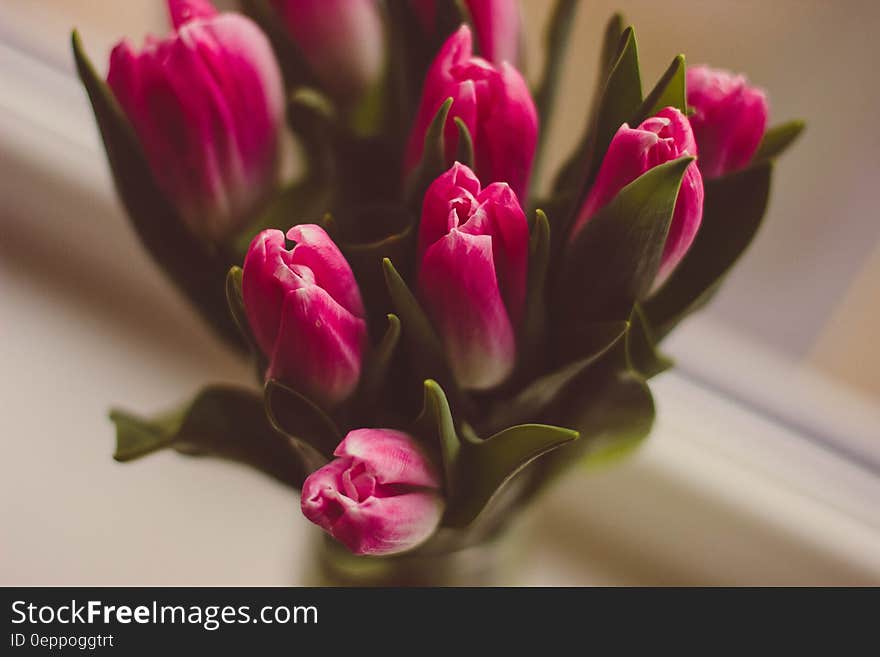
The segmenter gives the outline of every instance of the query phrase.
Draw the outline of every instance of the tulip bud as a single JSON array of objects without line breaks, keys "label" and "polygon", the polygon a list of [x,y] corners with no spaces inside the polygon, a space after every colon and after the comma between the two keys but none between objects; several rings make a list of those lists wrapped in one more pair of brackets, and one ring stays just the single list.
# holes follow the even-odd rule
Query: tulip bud
[{"label": "tulip bud", "polygon": [[[572,233],[572,239],[600,209],[609,203],[621,189],[652,168],[685,155],[697,155],[697,148],[691,128],[686,117],[678,109],[667,107],[646,120],[634,130],[624,123],[614,136],[607,150],[595,180],[577,217]],[[655,288],[662,283],[684,256],[694,239],[702,219],[703,197],[703,184],[699,169],[695,162],[687,167],[680,188],[666,240],[659,271],[655,280]]]},{"label": "tulip bud", "polygon": [[523,315],[525,302],[529,234],[527,221],[516,196],[506,183],[494,183],[482,190],[478,179],[468,167],[456,162],[452,168],[434,181],[425,194],[418,239],[419,289],[427,311],[441,337],[454,377],[464,389],[489,389],[501,383],[512,373],[516,358],[515,333]]},{"label": "tulip bud", "polygon": [[381,76],[384,59],[384,40],[382,22],[376,0],[272,0],[273,5],[280,16],[288,33],[321,83],[338,97],[355,98],[377,82]]},{"label": "tulip bud", "polygon": [[687,69],[687,102],[695,110],[689,118],[700,152],[699,167],[704,177],[714,178],[739,169],[747,165],[757,150],[765,132],[768,114],[768,103],[763,91],[750,85],[744,76],[703,66],[696,66]]},{"label": "tulip bud", "polygon": [[514,67],[505,61],[496,67],[484,59],[472,56],[472,39],[470,29],[465,24],[446,41],[429,69],[423,89],[421,101],[407,147],[405,167],[408,172],[420,161],[426,132],[441,105],[451,96],[454,100],[444,128],[446,158],[449,165],[454,161],[458,145],[458,130],[453,118],[459,117],[468,128],[473,140],[476,172],[484,182],[507,182],[518,197],[523,199],[531,172],[537,140],[538,123],[537,112],[524,79]]},{"label": "tulip bud", "polygon": [[[519,8],[517,0],[464,0],[476,33],[482,56],[491,62],[497,64],[506,61],[516,64],[519,60],[521,33],[521,25]],[[432,34],[436,28],[437,12],[437,0],[410,0],[425,33]]]},{"label": "tulip bud", "polygon": [[207,0],[169,0],[168,5],[176,33],[165,39],[148,38],[140,53],[124,40],[112,50],[107,81],[136,132],[157,182],[192,231],[215,241],[224,238],[248,220],[276,183],[280,132],[284,112],[283,89],[280,71],[267,39],[252,21],[235,13],[218,14]]},{"label": "tulip bud", "polygon": [[409,434],[389,429],[358,429],[350,432],[334,451],[335,459],[309,476],[303,484],[301,502],[302,513],[358,555],[386,555],[404,551],[417,546],[433,534],[441,519],[444,503],[439,493],[440,481],[432,465]]},{"label": "tulip bud", "polygon": [[270,362],[266,376],[288,383],[318,403],[330,407],[343,401],[354,391],[359,379],[367,334],[364,308],[356,281],[348,264],[339,250],[321,227],[307,224],[295,226],[285,236],[296,245],[287,251],[284,233],[275,229],[264,230],[256,236],[250,246],[243,268],[242,291],[246,315],[255,340]]}]

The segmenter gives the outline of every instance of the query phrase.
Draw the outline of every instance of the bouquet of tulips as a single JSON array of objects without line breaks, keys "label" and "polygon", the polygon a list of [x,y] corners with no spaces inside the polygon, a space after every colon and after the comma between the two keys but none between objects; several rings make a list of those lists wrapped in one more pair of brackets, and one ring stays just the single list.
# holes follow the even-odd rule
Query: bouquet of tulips
[{"label": "bouquet of tulips", "polygon": [[[118,193],[145,248],[218,335],[255,364],[256,380],[248,386],[209,385],[180,407],[149,419],[114,410],[117,461],[129,461],[160,449],[239,460],[300,491],[302,513],[362,560],[393,563],[396,553],[446,555],[500,536],[519,510],[569,465],[610,461],[632,451],[650,433],[655,409],[647,381],[673,365],[658,346],[682,319],[708,302],[758,229],[766,209],[774,161],[804,127],[796,120],[768,130],[766,96],[740,76],[674,59],[662,77],[644,94],[634,30],[616,15],[606,25],[594,102],[548,190],[533,184],[577,2],[556,1],[546,34],[544,67],[531,86],[520,72],[523,32],[515,0],[247,0],[239,13],[220,13],[206,0],[168,0],[173,33],[136,48],[123,40],[112,51],[106,81],[95,72],[74,32],[73,53],[101,132]],[[281,181],[285,132],[295,135],[303,171],[294,180]]]}]

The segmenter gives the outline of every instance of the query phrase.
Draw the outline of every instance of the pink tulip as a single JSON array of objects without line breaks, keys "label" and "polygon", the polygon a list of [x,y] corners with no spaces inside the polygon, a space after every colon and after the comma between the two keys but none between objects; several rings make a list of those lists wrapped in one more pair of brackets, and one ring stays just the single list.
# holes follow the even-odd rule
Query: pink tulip
[{"label": "pink tulip", "polygon": [[537,113],[526,83],[519,72],[505,61],[496,67],[484,59],[472,56],[472,39],[470,29],[464,24],[445,43],[429,69],[423,89],[421,101],[407,147],[405,169],[410,171],[421,158],[427,129],[443,102],[450,97],[454,99],[444,130],[447,163],[451,165],[457,152],[458,131],[453,118],[460,117],[470,132],[474,144],[476,172],[484,182],[507,182],[521,200],[526,190],[536,149],[538,124]]},{"label": "pink tulip", "polygon": [[444,503],[439,493],[440,481],[432,465],[409,434],[389,429],[358,429],[350,432],[334,451],[336,459],[313,473],[305,481],[302,489],[301,506],[303,514],[358,555],[386,555],[401,552],[417,546],[433,534],[441,519]]},{"label": "pink tulip", "polygon": [[318,403],[330,407],[343,401],[354,391],[359,379],[367,334],[364,309],[359,290],[351,269],[339,250],[322,228],[309,224],[294,226],[285,236],[296,245],[287,251],[284,233],[275,229],[264,230],[253,239],[244,263],[242,287],[244,305],[250,327],[259,346],[270,361],[266,376],[288,383]]},{"label": "pink tulip", "polygon": [[[496,64],[506,61],[516,64],[519,60],[521,33],[521,24],[519,8],[517,0],[464,0],[476,33],[481,52],[484,58]],[[410,0],[425,33],[431,34],[435,31],[437,16],[437,0]]]},{"label": "pink tulip", "polygon": [[763,91],[750,85],[744,76],[704,66],[698,66],[687,69],[687,103],[695,109],[689,119],[700,150],[699,168],[707,178],[714,178],[742,168],[748,164],[757,150],[766,129],[768,114],[768,103]]},{"label": "pink tulip", "polygon": [[384,60],[384,39],[382,21],[376,0],[271,0],[291,37],[320,81],[339,97],[354,98],[376,83],[381,76]]},{"label": "pink tulip", "polygon": [[[600,167],[595,181],[577,217],[572,233],[572,239],[598,211],[610,202],[621,189],[652,168],[685,155],[697,155],[697,148],[691,128],[686,117],[678,109],[667,107],[646,120],[635,129],[623,124],[612,139]],[[700,172],[695,161],[687,168],[682,181],[664,248],[660,268],[655,281],[655,288],[662,283],[684,256],[693,241],[701,222],[704,191]]]},{"label": "pink tulip", "polygon": [[443,342],[452,371],[460,386],[471,389],[488,389],[502,383],[513,370],[516,356],[515,334],[524,312],[528,258],[529,231],[526,219],[515,194],[506,183],[494,183],[481,190],[480,182],[468,167],[456,162],[452,168],[434,181],[425,194],[418,239],[419,288],[427,310]]},{"label": "pink tulip", "polygon": [[167,0],[176,33],[165,39],[149,37],[140,53],[124,40],[112,50],[107,81],[133,126],[159,186],[178,209],[193,232],[213,240],[221,239],[245,224],[276,184],[280,133],[284,112],[283,89],[280,71],[268,41],[255,24],[243,16],[231,13],[219,14],[207,0]]}]

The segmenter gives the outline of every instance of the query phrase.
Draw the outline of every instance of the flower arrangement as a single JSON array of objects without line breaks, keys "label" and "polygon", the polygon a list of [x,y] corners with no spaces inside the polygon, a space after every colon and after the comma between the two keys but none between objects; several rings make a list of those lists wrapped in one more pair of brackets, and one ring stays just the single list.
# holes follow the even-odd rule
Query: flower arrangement
[{"label": "flower arrangement", "polygon": [[[648,381],[673,365],[658,347],[685,317],[707,304],[759,228],[766,210],[774,162],[804,128],[797,120],[769,129],[766,95],[740,76],[675,59],[648,93],[643,93],[634,29],[616,14],[606,26],[595,99],[572,151],[545,192],[534,185],[576,1],[558,0],[549,22],[543,73],[532,88],[519,71],[523,33],[515,0],[246,0],[241,13],[220,13],[206,0],[167,0],[173,33],[135,48],[124,40],[113,49],[106,81],[96,73],[74,31],[73,48],[79,74],[91,101],[120,197],[145,248],[221,339],[254,363],[258,386],[209,385],[180,407],[148,419],[114,410],[117,461],[130,461],[161,449],[241,461],[300,491],[302,512],[366,569],[381,567],[381,582],[443,581],[440,573],[411,573],[419,558],[441,559],[501,537],[516,513],[567,468],[579,462],[604,463],[631,453],[650,432],[655,410]],[[291,183],[279,181],[284,130],[298,137],[305,172]]]}]

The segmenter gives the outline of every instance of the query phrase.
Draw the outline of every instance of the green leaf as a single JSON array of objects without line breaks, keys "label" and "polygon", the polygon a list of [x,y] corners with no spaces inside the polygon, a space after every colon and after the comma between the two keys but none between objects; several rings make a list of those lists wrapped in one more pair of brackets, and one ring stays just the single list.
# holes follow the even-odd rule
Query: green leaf
[{"label": "green leaf", "polygon": [[593,150],[591,170],[596,170],[604,155],[612,138],[623,123],[631,120],[637,113],[642,103],[642,93],[641,78],[635,34],[632,27],[628,27],[622,32],[620,53],[611,70],[601,97],[596,116],[596,137]]},{"label": "green leaf", "polygon": [[649,435],[655,415],[654,401],[649,388],[642,377],[628,368],[626,343],[619,340],[596,361],[570,378],[554,405],[553,415],[564,424],[580,431],[580,440],[561,449],[541,460],[527,474],[528,482],[522,497],[531,496],[575,463],[599,464],[631,452]]},{"label": "green leaf", "polygon": [[239,462],[249,465],[292,487],[299,488],[308,471],[302,455],[288,439],[273,430],[265,415],[261,396],[254,391],[230,386],[214,385],[204,389],[190,402],[178,409],[151,419],[146,419],[118,410],[113,410],[109,416],[116,426],[116,448],[114,459],[121,462],[127,462],[165,448],[172,448],[180,453],[192,456],[211,456]]},{"label": "green leaf", "polygon": [[531,424],[509,427],[485,440],[481,440],[468,431],[458,432],[448,401],[441,386],[431,379],[424,382],[424,406],[421,414],[414,424],[413,432],[433,457],[442,464],[445,483],[446,511],[442,525],[454,527],[467,527],[491,501],[505,483],[532,461],[546,453],[577,438],[577,432],[554,426]]},{"label": "green leaf", "polygon": [[[596,86],[592,95],[592,101],[583,134],[576,149],[561,168],[554,183],[554,192],[557,197],[561,194],[573,194],[579,190],[574,189],[589,165],[590,150],[594,136],[594,130],[596,119],[604,88],[614,65],[619,56],[624,28],[624,20],[622,14],[616,13],[609,19],[604,32],[598,72],[596,78]],[[550,213],[555,217],[557,213]]]},{"label": "green leaf", "polygon": [[636,304],[633,310],[630,321],[630,328],[627,334],[626,346],[627,352],[627,360],[631,368],[647,379],[651,378],[671,368],[674,364],[672,360],[658,351],[656,339],[640,305]]},{"label": "green leaf", "polygon": [[229,271],[226,280],[226,291],[229,308],[235,322],[244,337],[248,339],[249,344],[254,345],[256,344],[247,319],[243,301],[242,288],[242,281],[243,271],[241,267],[237,266],[232,266]]},{"label": "green leaf", "polygon": [[446,360],[444,349],[440,340],[417,300],[398,273],[389,259],[384,259],[383,264],[387,286],[393,303],[401,322],[403,340],[407,346],[409,357],[416,375],[421,380],[435,379],[453,397],[453,406],[458,409],[463,405],[463,397],[455,384]]},{"label": "green leaf", "polygon": [[621,46],[623,34],[626,28],[626,21],[621,13],[615,13],[609,19],[604,30],[599,63],[599,74],[594,96],[598,102],[605,83],[621,53]]},{"label": "green leaf", "polygon": [[459,138],[457,148],[456,160],[472,169],[474,168],[475,159],[473,141],[469,130],[463,120],[458,117],[454,117],[454,122],[458,129]]},{"label": "green leaf", "polygon": [[399,318],[393,314],[387,314],[388,325],[381,341],[371,352],[364,366],[357,396],[358,403],[364,412],[370,411],[376,403],[385,384],[388,373],[399,339],[401,330]]},{"label": "green leaf", "polygon": [[771,161],[767,161],[720,178],[704,180],[705,196],[702,223],[694,241],[688,252],[662,287],[643,303],[646,317],[660,340],[684,317],[703,305],[713,293],[721,279],[732,267],[751,242],[759,228],[767,207],[769,196],[772,168]]},{"label": "green leaf", "polygon": [[85,55],[78,32],[72,31],[72,46],[78,74],[88,94],[102,138],[114,180],[115,186],[135,230],[147,251],[217,333],[230,344],[239,349],[244,348],[238,332],[229,314],[223,284],[229,264],[216,249],[196,238],[187,228],[172,204],[159,189],[135,133],[112,92]]},{"label": "green leaf", "polygon": [[[388,308],[391,301],[386,283],[383,260],[387,258],[396,263],[403,263],[403,271],[408,272],[413,268],[415,253],[415,232],[413,223],[409,223],[407,227],[400,231],[377,240],[363,243],[352,243],[334,235],[335,240],[352,269],[358,282],[366,308]],[[377,314],[369,318],[371,331],[375,334],[385,329],[381,315]],[[363,215],[359,219],[368,220],[369,216]]]},{"label": "green leaf", "polygon": [[[557,307],[566,309],[565,321],[628,320],[633,305],[647,295],[656,277],[680,184],[685,171],[694,158],[682,157],[653,168],[625,187],[580,230],[565,257],[558,286]],[[570,300],[585,300],[578,304]]]},{"label": "green leaf", "polygon": [[436,113],[426,132],[422,156],[419,162],[409,175],[406,184],[406,193],[407,205],[416,212],[420,212],[422,199],[429,185],[447,169],[445,150],[444,128],[454,99],[450,97],[445,100]]},{"label": "green leaf", "polygon": [[535,212],[535,220],[531,229],[529,248],[529,260],[525,315],[523,323],[521,343],[521,356],[522,366],[528,371],[535,362],[542,358],[541,347],[546,328],[546,313],[545,288],[549,266],[550,250],[550,226],[546,214],[540,209]]},{"label": "green leaf", "polygon": [[[558,253],[563,247],[580,207],[588,192],[612,138],[622,124],[629,121],[637,114],[642,103],[641,77],[635,35],[632,27],[627,27],[620,35],[615,57],[607,75],[600,78],[604,83],[598,102],[591,112],[587,130],[581,144],[567,164],[563,166],[555,185],[555,193],[564,198],[564,208],[557,215],[554,207],[554,221],[558,223],[558,228],[554,224],[554,253]],[[612,38],[619,24],[620,16],[614,16],[607,29],[606,38]]]},{"label": "green leaf", "polygon": [[424,403],[422,412],[414,423],[414,434],[421,443],[441,464],[444,475],[444,487],[447,499],[451,499],[457,492],[459,483],[458,478],[458,462],[462,444],[456,431],[456,427],[448,401],[441,386],[434,380],[424,380]]},{"label": "green leaf", "polygon": [[687,115],[685,56],[680,54],[675,57],[654,88],[644,100],[639,110],[629,122],[634,126],[639,124],[665,107],[674,107]]},{"label": "green leaf", "polygon": [[465,527],[471,524],[489,504],[507,482],[530,463],[551,451],[578,439],[578,432],[560,427],[537,424],[525,424],[507,428],[485,440],[469,440],[462,443],[456,473],[457,487],[454,494],[447,500],[447,508],[442,525],[454,527]]},{"label": "green leaf", "polygon": [[612,463],[635,451],[649,435],[655,418],[655,407],[649,387],[642,378],[631,373],[619,373],[610,385],[603,386],[601,394],[593,397],[570,417],[570,423],[581,432],[585,447],[582,463],[594,468]]},{"label": "green leaf", "polygon": [[583,326],[576,334],[572,334],[573,343],[578,348],[568,351],[573,360],[560,369],[533,380],[513,398],[499,403],[489,412],[486,424],[488,431],[497,431],[506,426],[526,422],[533,422],[543,418],[547,411],[579,376],[618,342],[625,334],[630,325],[627,321],[619,322],[601,322]]},{"label": "green leaf", "polygon": [[571,449],[560,452],[545,464],[541,478],[545,481],[566,468],[576,459],[589,463],[597,464],[632,452],[650,434],[655,416],[655,408],[652,394],[645,380],[636,373],[619,367],[626,348],[621,342],[613,350],[608,352],[594,370],[588,370],[569,386],[569,399],[558,411],[565,420],[566,424],[577,429],[581,435],[581,441]]},{"label": "green leaf", "polygon": [[269,380],[266,384],[264,391],[265,412],[272,426],[278,431],[303,445],[307,445],[323,458],[329,460],[333,458],[333,453],[343,437],[335,423],[313,402],[293,389],[275,380]]},{"label": "green leaf", "polygon": [[753,159],[754,164],[779,157],[798,138],[805,128],[805,123],[800,120],[793,120],[772,128],[766,132]]}]

